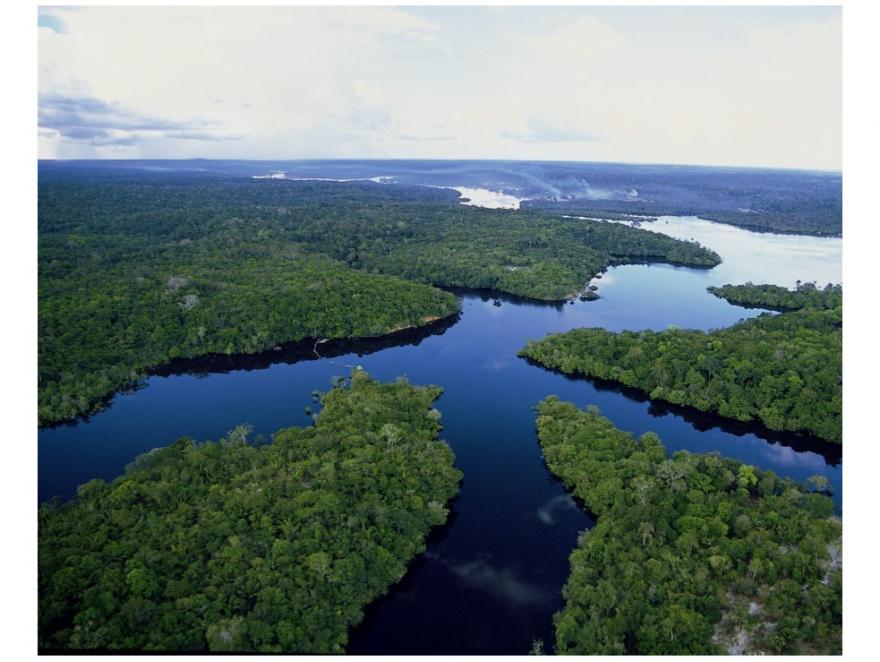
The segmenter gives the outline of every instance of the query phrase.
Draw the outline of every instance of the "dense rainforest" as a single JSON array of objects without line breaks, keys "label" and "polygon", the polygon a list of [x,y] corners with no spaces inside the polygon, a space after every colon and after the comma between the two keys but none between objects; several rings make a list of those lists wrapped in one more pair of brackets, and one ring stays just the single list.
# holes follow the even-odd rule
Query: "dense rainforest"
[{"label": "dense rainforest", "polygon": [[39,422],[46,424],[96,411],[114,391],[135,383],[152,369],[177,357],[260,352],[290,340],[378,336],[453,315],[459,310],[456,297],[433,286],[495,289],[535,299],[562,300],[582,290],[589,279],[610,264],[637,261],[663,261],[706,267],[719,263],[718,255],[697,245],[633,228],[525,212],[509,212],[460,206],[454,192],[432,188],[372,184],[263,180],[182,173],[116,171],[99,168],[41,168],[39,187]]},{"label": "dense rainforest", "polygon": [[843,303],[842,285],[827,284],[824,288],[819,288],[814,282],[800,283],[793,290],[775,285],[756,285],[749,283],[742,285],[728,285],[707,288],[709,292],[734,304],[746,307],[770,309],[784,312],[806,308],[831,309],[842,307]]},{"label": "dense rainforest", "polygon": [[442,389],[373,381],[364,371],[356,371],[321,398],[322,408],[312,427],[280,430],[269,445],[248,444],[246,428],[238,428],[219,442],[197,443],[188,437],[139,457],[110,485],[97,479],[81,486],[73,502],[44,504],[39,511],[39,643],[41,650],[84,649],[155,651],[239,651],[337,653],[344,650],[349,628],[361,620],[364,607],[402,577],[410,560],[423,551],[428,530],[447,521],[446,503],[457,493],[461,473],[454,468],[452,450],[438,439],[440,413],[431,406]]},{"label": "dense rainforest", "polygon": [[563,214],[605,217],[656,216],[661,215],[694,216],[762,232],[840,236],[842,232],[842,178],[840,172],[753,168],[557,161],[453,160],[320,160],[298,161],[222,160],[195,160],[41,161],[41,173],[75,169],[80,172],[173,173],[247,177],[281,171],[291,178],[376,179],[402,185],[412,184],[486,189],[519,197],[523,208]]},{"label": "dense rainforest", "polygon": [[[766,313],[725,328],[707,332],[672,328],[662,331],[610,332],[600,328],[584,328],[550,335],[539,341],[530,341],[520,355],[552,369],[614,381],[647,392],[651,398],[691,407],[741,421],[757,420],[771,430],[810,434],[835,443],[842,442],[842,309],[840,288],[827,288],[819,294],[799,289],[784,295],[774,286],[726,286],[714,289],[714,294],[730,294],[737,302],[757,304],[770,299],[783,307],[799,300],[804,307],[779,314]],[[833,308],[824,308],[825,303],[837,300]]]},{"label": "dense rainforest", "polygon": [[638,439],[616,428],[593,407],[583,411],[552,396],[538,405],[537,427],[540,444],[549,467],[596,518],[596,526],[582,534],[570,559],[571,573],[564,589],[565,608],[555,616],[556,652],[574,654],[705,654],[722,653],[841,654],[841,527],[820,479],[810,488],[716,455],[679,452],[670,458],[659,438],[649,431]]},{"label": "dense rainforest", "polygon": [[[619,164],[560,164],[522,164],[509,170],[527,169],[533,178],[545,184],[545,190],[523,203],[526,207],[553,210],[568,214],[602,216],[612,213],[647,215],[694,216],[759,232],[837,236],[842,235],[842,181],[840,173],[828,172],[746,168],[714,168],[694,166],[662,166]],[[525,192],[530,192],[526,179]]]}]

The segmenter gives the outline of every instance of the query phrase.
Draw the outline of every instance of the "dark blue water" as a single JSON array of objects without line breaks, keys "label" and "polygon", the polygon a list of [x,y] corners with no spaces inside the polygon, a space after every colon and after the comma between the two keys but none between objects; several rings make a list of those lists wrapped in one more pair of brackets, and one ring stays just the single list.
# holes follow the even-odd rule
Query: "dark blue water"
[{"label": "dark blue water", "polygon": [[[240,422],[267,436],[279,428],[310,423],[305,411],[314,389],[326,390],[332,376],[347,373],[346,365],[360,364],[380,381],[406,375],[415,384],[438,384],[446,390],[437,405],[443,414],[444,434],[465,477],[450,524],[432,535],[428,550],[392,593],[368,609],[365,622],[352,633],[351,653],[525,653],[534,638],[552,642],[552,614],[562,606],[561,590],[568,573],[568,554],[575,547],[578,531],[591,525],[543,464],[534,429],[534,404],[551,393],[581,405],[595,404],[621,428],[639,434],[650,429],[659,434],[670,450],[713,451],[799,480],[818,473],[830,479],[839,509],[842,476],[839,448],[727,423],[686,410],[653,405],[637,394],[583,379],[574,379],[533,366],[515,355],[528,339],[581,326],[601,326],[613,330],[668,327],[705,328],[725,326],[760,312],[735,307],[706,293],[707,284],[744,281],[752,273],[756,282],[776,282],[772,273],[779,272],[790,286],[797,278],[839,281],[839,241],[820,240],[805,254],[798,236],[778,241],[772,258],[745,264],[724,228],[717,233],[717,243],[700,239],[723,254],[736,255],[714,270],[632,265],[612,269],[599,281],[602,300],[554,306],[501,301],[474,293],[462,295],[462,314],[457,322],[383,343],[360,346],[363,356],[350,351],[328,359],[308,359],[308,352],[284,351],[268,355],[177,366],[192,373],[151,377],[140,391],[115,397],[110,408],[85,423],[39,431],[39,498],[71,497],[77,485],[95,477],[113,479],[135,455],[185,436],[215,440]],[[761,236],[753,235],[754,247],[763,246]],[[737,245],[751,234],[732,236]]]}]

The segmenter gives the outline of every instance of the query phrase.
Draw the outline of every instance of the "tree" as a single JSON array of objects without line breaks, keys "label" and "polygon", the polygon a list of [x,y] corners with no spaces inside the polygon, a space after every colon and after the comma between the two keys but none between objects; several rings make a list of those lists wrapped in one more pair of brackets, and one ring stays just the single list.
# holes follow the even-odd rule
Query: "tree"
[{"label": "tree", "polygon": [[739,468],[737,474],[737,481],[740,486],[747,489],[757,484],[758,479],[755,473],[755,469],[753,466],[742,464]]},{"label": "tree", "polygon": [[807,480],[808,484],[812,487],[813,491],[821,493],[830,493],[830,485],[827,477],[820,475],[811,475]]}]

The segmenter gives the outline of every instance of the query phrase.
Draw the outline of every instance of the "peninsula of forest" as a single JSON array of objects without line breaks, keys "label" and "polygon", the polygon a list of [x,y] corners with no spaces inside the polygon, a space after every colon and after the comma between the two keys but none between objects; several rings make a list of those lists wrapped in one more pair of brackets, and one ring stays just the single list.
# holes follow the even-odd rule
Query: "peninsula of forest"
[{"label": "peninsula of forest", "polygon": [[599,328],[580,328],[527,343],[520,355],[543,366],[569,373],[608,380],[641,390],[654,399],[691,407],[740,421],[756,421],[773,430],[805,434],[838,444],[842,442],[842,287],[830,285],[820,289],[813,283],[802,283],[792,290],[775,286],[746,284],[709,289],[712,293],[739,305],[787,311],[779,314],[766,313],[725,328],[707,332],[672,328],[662,331],[612,332]]},{"label": "peninsula of forest", "polygon": [[72,502],[46,502],[39,510],[39,646],[42,651],[234,652],[343,653],[350,628],[362,619],[364,606],[381,595],[405,574],[408,562],[424,550],[427,531],[447,521],[447,502],[457,494],[461,476],[449,447],[438,439],[441,413],[432,406],[442,391],[436,387],[415,387],[401,380],[383,385],[359,369],[322,396],[313,427],[279,430],[269,444],[252,443],[245,428],[237,428],[218,442],[199,443],[188,437],[139,457],[114,481],[93,480],[81,486]]},{"label": "peninsula of forest", "polygon": [[841,572],[841,523],[820,479],[811,488],[716,454],[675,453],[671,458],[656,434],[648,432],[637,438],[618,429],[593,406],[584,411],[550,396],[538,405],[537,432],[548,467],[596,519],[596,526],[582,533],[570,558],[571,572],[563,591],[566,606],[554,616],[557,654],[605,654],[678,655],[701,654],[840,654],[842,609]]}]

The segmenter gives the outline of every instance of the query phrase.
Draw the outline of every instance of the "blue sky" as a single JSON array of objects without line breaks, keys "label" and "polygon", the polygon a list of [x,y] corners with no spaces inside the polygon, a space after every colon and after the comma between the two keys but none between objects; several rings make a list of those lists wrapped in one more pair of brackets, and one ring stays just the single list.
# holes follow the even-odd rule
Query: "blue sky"
[{"label": "blue sky", "polygon": [[738,165],[839,169],[841,160],[841,25],[839,8],[655,7],[463,8],[181,8],[91,8],[39,10],[39,150],[41,158],[482,158],[583,160]]}]

